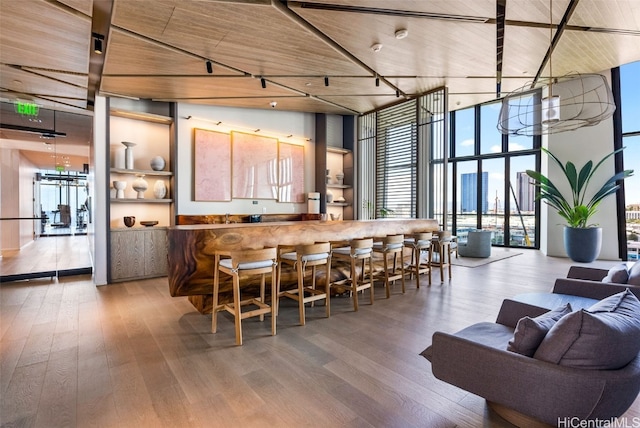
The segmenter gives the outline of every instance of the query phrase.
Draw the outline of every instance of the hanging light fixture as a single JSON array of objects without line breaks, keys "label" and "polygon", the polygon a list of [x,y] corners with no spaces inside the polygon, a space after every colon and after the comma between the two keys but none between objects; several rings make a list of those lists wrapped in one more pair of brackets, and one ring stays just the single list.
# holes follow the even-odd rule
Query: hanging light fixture
[{"label": "hanging light fixture", "polygon": [[550,45],[548,53],[549,65],[549,78],[545,80],[537,80],[513,91],[503,98],[497,128],[503,134],[521,135],[530,136],[557,133],[595,125],[612,116],[616,108],[611,90],[605,77],[598,74],[588,74],[572,73],[559,77],[553,77],[551,53],[559,38],[558,32],[554,42],[553,37],[552,0],[550,0]]}]

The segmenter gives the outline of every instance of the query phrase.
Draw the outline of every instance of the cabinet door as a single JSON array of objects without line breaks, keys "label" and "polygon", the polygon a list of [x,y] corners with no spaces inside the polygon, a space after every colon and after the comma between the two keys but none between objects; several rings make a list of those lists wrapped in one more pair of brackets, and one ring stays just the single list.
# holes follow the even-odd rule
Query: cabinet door
[{"label": "cabinet door", "polygon": [[140,231],[124,231],[122,232],[111,233],[111,272],[112,280],[118,280],[143,276],[145,264],[144,262],[145,254],[144,232]]},{"label": "cabinet door", "polygon": [[163,229],[156,230],[149,230],[144,232],[145,238],[144,244],[145,250],[145,276],[166,276],[168,272],[167,253],[167,232]]}]

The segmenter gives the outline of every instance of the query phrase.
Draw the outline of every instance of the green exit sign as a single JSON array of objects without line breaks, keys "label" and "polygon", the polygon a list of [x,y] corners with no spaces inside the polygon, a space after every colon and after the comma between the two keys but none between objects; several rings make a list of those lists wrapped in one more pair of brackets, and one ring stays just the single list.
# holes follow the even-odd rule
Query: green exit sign
[{"label": "green exit sign", "polygon": [[60,165],[59,165],[55,167],[55,170],[58,171],[65,171],[65,167]]},{"label": "green exit sign", "polygon": [[21,101],[15,101],[14,106],[16,113],[27,116],[37,117],[39,113],[39,106],[34,103],[25,102]]}]

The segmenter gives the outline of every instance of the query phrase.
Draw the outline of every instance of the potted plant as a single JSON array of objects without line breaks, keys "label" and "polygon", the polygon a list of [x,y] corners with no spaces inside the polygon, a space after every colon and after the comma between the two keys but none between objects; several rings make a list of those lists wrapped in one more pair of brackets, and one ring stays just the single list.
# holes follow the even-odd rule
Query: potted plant
[{"label": "potted plant", "polygon": [[607,155],[594,166],[593,161],[588,161],[578,172],[574,164],[569,161],[565,165],[547,149],[541,148],[561,169],[569,184],[571,191],[571,198],[566,198],[548,178],[537,171],[527,170],[526,174],[533,179],[540,192],[538,197],[557,211],[567,222],[564,232],[564,238],[565,248],[569,257],[575,262],[591,262],[599,256],[601,241],[601,228],[589,223],[590,217],[595,214],[600,203],[608,196],[616,192],[620,186],[617,181],[627,178],[633,174],[633,170],[627,170],[617,173],[606,181],[595,193],[588,202],[585,202],[588,187],[595,172],[605,160],[624,149],[620,148]]}]

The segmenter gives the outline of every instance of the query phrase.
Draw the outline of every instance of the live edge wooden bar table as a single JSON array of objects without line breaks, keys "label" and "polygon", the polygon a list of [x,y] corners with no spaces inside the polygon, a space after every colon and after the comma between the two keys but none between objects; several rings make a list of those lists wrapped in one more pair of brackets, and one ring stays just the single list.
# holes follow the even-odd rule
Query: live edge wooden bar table
[{"label": "live edge wooden bar table", "polygon": [[[403,234],[407,235],[418,232],[439,230],[438,222],[433,219],[378,219],[373,220],[321,221],[297,221],[253,223],[207,224],[171,226],[168,230],[168,282],[171,296],[188,296],[191,303],[203,314],[211,312],[214,263],[214,254],[216,250],[252,249],[282,245],[310,244],[315,242],[348,240],[356,238],[381,237],[392,234]],[[220,282],[220,302],[230,301],[232,296],[231,282]],[[284,283],[295,284],[295,276],[281,278]]]}]

